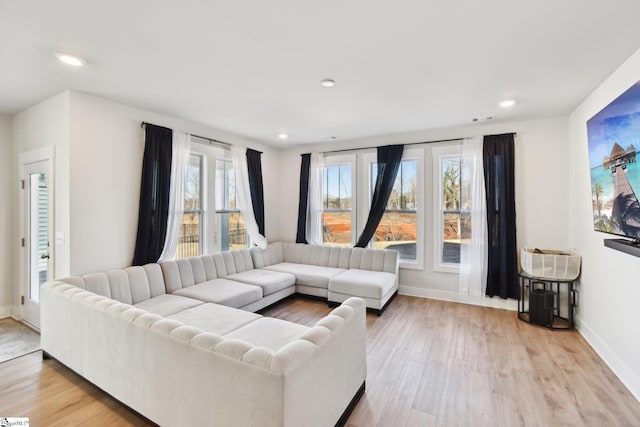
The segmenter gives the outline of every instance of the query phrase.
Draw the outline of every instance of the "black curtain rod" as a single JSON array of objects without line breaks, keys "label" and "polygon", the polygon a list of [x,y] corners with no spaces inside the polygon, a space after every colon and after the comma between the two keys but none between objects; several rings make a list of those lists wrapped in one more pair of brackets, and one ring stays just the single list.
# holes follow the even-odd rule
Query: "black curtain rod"
[{"label": "black curtain rod", "polygon": [[[452,138],[454,139],[449,139],[435,140],[419,142],[407,143],[403,146],[408,146],[425,144],[438,143],[449,142],[460,141],[465,138]],[[335,153],[343,152],[356,151],[370,149],[377,148],[377,146],[370,147],[365,147],[346,149],[327,151],[323,151],[322,154]],[[509,133],[505,133],[504,135],[508,135],[510,134],[515,136],[518,133],[514,132]]]},{"label": "black curtain rod", "polygon": [[[230,147],[232,146],[232,144],[225,142],[206,137],[201,136],[193,134],[189,134],[193,137],[194,137],[208,141],[210,143],[215,143],[223,145]],[[141,128],[150,123],[145,122],[141,122]],[[263,152],[261,151],[257,151],[261,154],[263,154]],[[153,125],[156,126],[158,125]],[[253,150],[256,151],[258,150]]]}]

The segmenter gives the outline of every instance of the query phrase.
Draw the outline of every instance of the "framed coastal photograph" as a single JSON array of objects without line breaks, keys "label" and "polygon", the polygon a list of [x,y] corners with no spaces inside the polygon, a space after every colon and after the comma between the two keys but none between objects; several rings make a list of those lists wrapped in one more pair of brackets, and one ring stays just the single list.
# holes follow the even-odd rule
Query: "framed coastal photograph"
[{"label": "framed coastal photograph", "polygon": [[640,80],[595,115],[587,122],[587,126],[591,181],[593,220],[595,230],[631,238],[635,240],[640,239],[640,204],[638,200],[640,193],[640,171],[636,158],[637,147],[640,147]]}]

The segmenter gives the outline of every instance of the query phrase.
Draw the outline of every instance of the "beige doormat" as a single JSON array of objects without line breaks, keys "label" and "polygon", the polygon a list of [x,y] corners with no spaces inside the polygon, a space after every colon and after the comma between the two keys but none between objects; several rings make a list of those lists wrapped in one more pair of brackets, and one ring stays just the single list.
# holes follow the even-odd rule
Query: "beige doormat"
[{"label": "beige doormat", "polygon": [[0,319],[0,363],[38,350],[40,349],[40,335],[21,323],[11,318]]}]

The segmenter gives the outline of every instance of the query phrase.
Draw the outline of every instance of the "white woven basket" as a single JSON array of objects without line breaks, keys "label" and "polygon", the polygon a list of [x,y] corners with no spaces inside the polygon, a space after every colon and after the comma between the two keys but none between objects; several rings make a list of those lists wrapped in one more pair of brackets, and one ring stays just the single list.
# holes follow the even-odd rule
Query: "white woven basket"
[{"label": "white woven basket", "polygon": [[581,264],[581,256],[575,254],[567,251],[547,250],[532,249],[522,248],[520,255],[520,264],[523,271],[532,276],[541,278],[565,280],[574,280],[579,276]]}]

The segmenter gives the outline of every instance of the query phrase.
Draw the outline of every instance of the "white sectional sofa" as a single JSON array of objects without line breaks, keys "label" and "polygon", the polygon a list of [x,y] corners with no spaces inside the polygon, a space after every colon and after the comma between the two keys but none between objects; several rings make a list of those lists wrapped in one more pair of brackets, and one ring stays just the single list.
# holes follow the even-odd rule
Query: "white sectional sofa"
[{"label": "white sectional sofa", "polygon": [[[42,347],[44,356],[55,358],[138,412],[160,425],[281,426],[328,426],[344,422],[364,391],[366,372],[366,348],[365,311],[369,309],[381,314],[397,292],[398,261],[396,252],[370,249],[332,247],[276,242],[263,249],[246,249],[68,278],[44,284],[41,291]],[[260,310],[294,293],[326,298],[331,306],[343,303],[312,328],[255,314]]]},{"label": "white sectional sofa", "polygon": [[[223,265],[216,265],[216,257],[198,257],[188,260],[134,267],[55,281],[43,285],[41,293],[42,332],[41,341],[45,357],[53,357],[136,411],[160,425],[277,426],[327,426],[343,424],[363,392],[366,375],[366,329],[364,300],[350,298],[311,328],[234,308],[255,308],[268,303],[270,295],[293,292],[292,285],[281,289],[264,284],[276,277],[268,271],[246,275],[252,278],[263,273],[262,287],[214,277]],[[225,254],[228,262],[219,259],[227,268],[231,259],[247,255]],[[236,270],[226,272],[228,277],[245,272]],[[263,292],[267,295],[254,302],[255,296]],[[289,283],[294,279],[284,273]]]}]

